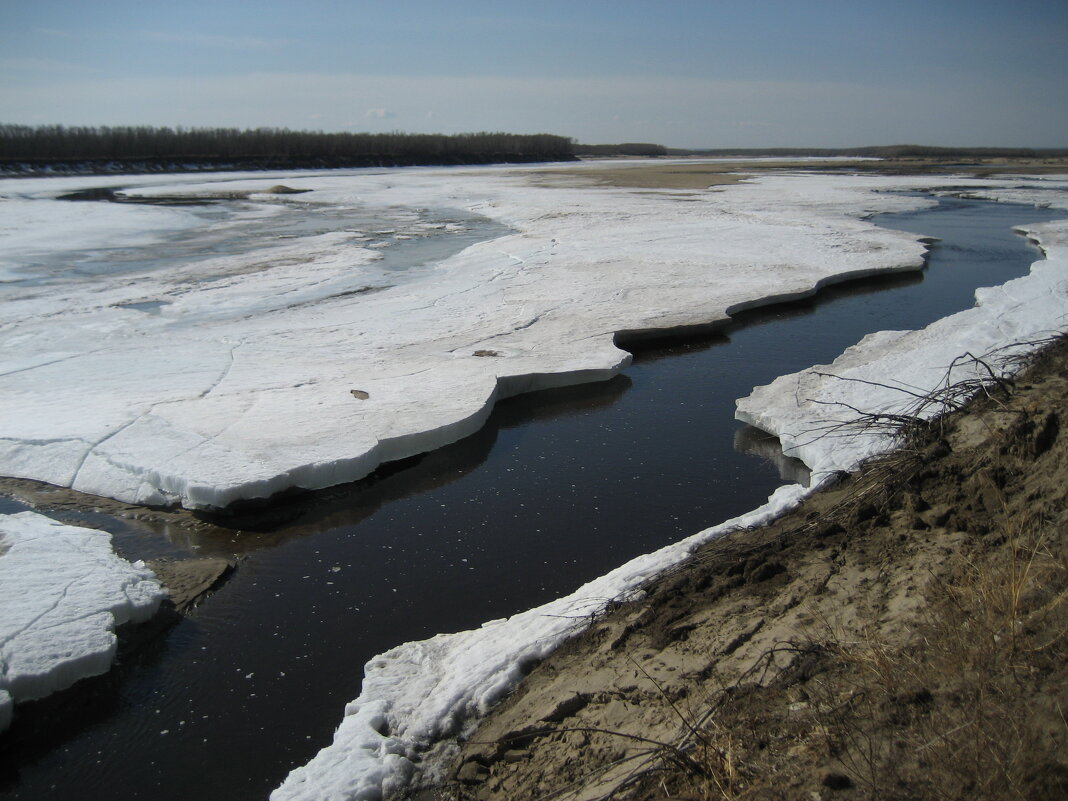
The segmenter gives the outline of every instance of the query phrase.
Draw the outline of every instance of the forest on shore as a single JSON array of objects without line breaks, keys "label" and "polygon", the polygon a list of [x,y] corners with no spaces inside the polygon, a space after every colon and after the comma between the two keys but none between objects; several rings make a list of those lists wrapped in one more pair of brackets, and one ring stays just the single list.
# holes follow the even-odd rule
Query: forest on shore
[{"label": "forest on shore", "polygon": [[172,171],[473,164],[575,160],[574,143],[570,138],[550,134],[468,133],[459,134],[359,133],[330,133],[272,128],[247,129],[130,126],[100,127],[51,125],[35,126],[0,124],[0,170],[10,173],[148,171]]},{"label": "forest on shore", "polygon": [[549,162],[603,157],[703,157],[707,158],[864,157],[895,160],[948,160],[1057,159],[1068,157],[1068,149],[973,148],[900,145],[829,149],[813,148],[756,148],[680,149],[653,143],[581,144],[571,138],[552,134],[473,133],[437,134],[299,131],[265,127],[253,129],[132,126],[32,126],[0,123],[0,174],[18,175],[338,168]]}]

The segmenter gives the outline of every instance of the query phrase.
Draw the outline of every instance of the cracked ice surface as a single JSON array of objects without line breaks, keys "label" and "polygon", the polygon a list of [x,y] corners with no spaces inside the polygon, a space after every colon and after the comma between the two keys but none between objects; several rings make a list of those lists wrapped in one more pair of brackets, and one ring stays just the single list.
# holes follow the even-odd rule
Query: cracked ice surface
[{"label": "cracked ice surface", "polygon": [[[384,233],[399,238],[427,235],[401,212],[429,207],[473,212],[509,225],[515,233],[470,246],[450,258],[410,271],[388,272],[367,231],[339,230],[253,242],[246,251],[111,273],[41,269],[69,252],[81,256],[112,234],[123,246],[166,235],[217,236],[220,223],[207,233],[185,208],[75,203],[51,199],[58,193],[87,185],[85,178],[0,183],[0,463],[0,472],[138,503],[220,508],[239,499],[265,497],[289,487],[317,488],[361,478],[383,462],[440,447],[481,427],[496,399],[519,392],[611,377],[628,363],[629,355],[614,345],[614,333],[723,321],[734,311],[772,300],[802,296],[833,280],[922,266],[923,247],[909,235],[875,227],[863,219],[870,212],[915,208],[929,201],[882,191],[915,187],[898,179],[788,175],[763,178],[715,192],[642,192],[557,182],[532,167],[284,175],[289,186],[314,191],[286,197],[286,209],[374,209],[391,220]],[[246,214],[280,215],[280,207],[253,202],[279,175],[230,175],[206,183],[203,177],[152,179],[124,189],[129,195],[251,193]]]},{"label": "cracked ice surface", "polygon": [[[780,377],[737,402],[737,419],[779,436],[784,454],[802,459],[813,471],[813,485],[837,470],[852,471],[864,460],[894,447],[890,433],[849,428],[831,432],[828,427],[858,420],[857,409],[867,413],[906,414],[921,395],[957,381],[986,377],[982,368],[961,357],[968,353],[996,364],[998,359],[1026,353],[1033,343],[1068,328],[1068,220],[1017,228],[1042,247],[1046,258],[1032,264],[1029,274],[999,286],[977,289],[975,306],[914,331],[881,331],[868,336],[830,363]],[[1068,184],[1044,182],[1040,187],[978,188],[967,195],[1008,202],[1029,203],[1068,210]],[[935,414],[939,407],[930,405],[928,413]]]},{"label": "cracked ice surface", "polygon": [[0,732],[9,725],[13,703],[40,698],[72,685],[79,679],[108,671],[116,651],[115,626],[128,622],[142,622],[154,615],[165,593],[151,571],[140,562],[132,564],[114,554],[108,532],[64,525],[36,513],[26,512],[12,515],[0,515],[0,665]]}]

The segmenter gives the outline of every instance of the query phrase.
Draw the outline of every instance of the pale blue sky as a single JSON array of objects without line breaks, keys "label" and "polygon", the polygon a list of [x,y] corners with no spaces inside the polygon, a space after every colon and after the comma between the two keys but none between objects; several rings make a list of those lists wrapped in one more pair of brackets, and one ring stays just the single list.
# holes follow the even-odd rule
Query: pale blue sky
[{"label": "pale blue sky", "polygon": [[650,141],[681,147],[845,146],[904,143],[986,146],[1068,147],[1068,1],[944,0],[722,1],[549,0],[344,2],[336,0],[232,2],[225,0],[0,0],[0,122],[28,124],[280,127],[299,129],[434,132],[493,131],[558,133],[585,142]]}]

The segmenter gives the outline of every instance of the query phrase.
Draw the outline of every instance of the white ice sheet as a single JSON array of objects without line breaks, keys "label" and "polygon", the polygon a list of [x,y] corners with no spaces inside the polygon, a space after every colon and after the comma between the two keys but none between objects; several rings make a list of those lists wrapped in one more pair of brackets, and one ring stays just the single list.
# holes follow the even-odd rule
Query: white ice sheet
[{"label": "white ice sheet", "polygon": [[[379,254],[355,233],[343,231],[261,244],[244,253],[130,273],[59,276],[44,286],[0,285],[0,472],[139,503],[215,507],[293,487],[317,488],[363,477],[381,463],[442,446],[480,428],[495,400],[516,392],[610,377],[628,363],[630,356],[613,345],[614,333],[711,322],[761,302],[809,294],[818,286],[846,277],[920,267],[923,249],[911,236],[869,225],[861,218],[870,211],[914,208],[928,201],[874,191],[902,187],[900,182],[866,178],[771,177],[713,192],[642,192],[576,186],[530,167],[287,176],[287,185],[314,190],[285,200],[320,207],[461,208],[509,224],[517,233],[475,245],[434,267],[387,281],[375,266]],[[88,208],[105,216],[98,228],[127,238],[144,212],[168,214],[161,226],[185,221],[180,210],[48,200],[66,186],[58,179],[51,192],[23,193],[0,206],[7,231],[30,228],[39,243],[51,232],[60,248],[82,240],[87,228],[78,221]],[[195,195],[255,192],[279,182],[278,176],[221,178],[209,184],[200,176],[182,183],[125,190],[129,193]],[[0,255],[16,273],[22,238],[0,234]],[[14,182],[0,182],[1,198]]]},{"label": "white ice sheet", "polygon": [[142,563],[131,563],[114,554],[109,533],[65,525],[33,512],[26,512],[12,515],[0,515],[0,717],[0,731],[10,723],[12,704],[40,698],[70,686],[80,679],[108,671],[116,651],[115,627],[127,622],[141,622],[154,615],[165,593],[151,571]]},{"label": "white ice sheet", "polygon": [[[1068,330],[1068,223],[1059,221],[1020,228],[1032,239],[1039,242],[1047,257],[1033,264],[1030,274],[999,286],[977,289],[975,306],[915,331],[883,331],[870,335],[832,362],[778,378],[737,402],[737,418],[778,436],[785,454],[802,459],[813,471],[813,481],[821,481],[821,474],[854,470],[863,460],[894,447],[893,431],[856,425],[864,414],[932,416],[951,409],[939,403],[919,404],[921,397],[959,382],[988,378],[991,367],[997,374],[1010,372],[1017,357],[1052,335]],[[1012,191],[1004,193],[987,191],[989,198],[1034,202],[1039,199],[1068,209],[1068,197]]]}]

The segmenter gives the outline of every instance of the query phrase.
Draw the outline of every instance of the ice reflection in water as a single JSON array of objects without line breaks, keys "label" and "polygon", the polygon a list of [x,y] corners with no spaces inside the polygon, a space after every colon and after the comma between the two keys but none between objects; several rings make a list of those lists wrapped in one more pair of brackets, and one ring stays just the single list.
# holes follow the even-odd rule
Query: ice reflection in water
[{"label": "ice reflection in water", "polygon": [[807,466],[799,459],[787,456],[783,452],[779,438],[751,426],[745,426],[735,432],[734,449],[740,453],[761,458],[773,465],[783,481],[808,486],[812,474]]}]

